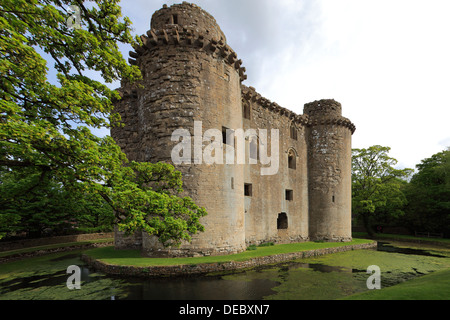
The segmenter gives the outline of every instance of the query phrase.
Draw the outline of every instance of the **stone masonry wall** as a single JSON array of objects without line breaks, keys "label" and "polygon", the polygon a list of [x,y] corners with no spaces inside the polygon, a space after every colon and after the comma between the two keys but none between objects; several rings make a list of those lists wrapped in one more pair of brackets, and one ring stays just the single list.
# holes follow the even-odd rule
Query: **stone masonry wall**
[{"label": "stone masonry wall", "polygon": [[[240,111],[241,92],[240,83],[245,77],[244,70],[234,51],[227,45],[223,34],[213,18],[195,5],[185,3],[164,8],[153,15],[150,31],[141,37],[143,45],[130,54],[133,58],[129,62],[138,65],[143,75],[142,88],[121,88],[125,92],[130,92],[123,101],[116,105],[126,124],[124,132],[113,131],[113,136],[126,153],[132,155],[131,160],[172,163],[172,150],[181,141],[172,141],[172,133],[178,129],[187,130],[193,138],[195,133],[204,134],[207,130],[216,129],[221,133],[223,127],[233,129],[242,127],[242,118],[234,116]],[[169,253],[173,255],[222,254],[245,251],[244,213],[243,206],[243,175],[241,166],[208,164],[202,163],[198,165],[191,163],[176,166],[177,170],[182,171],[185,194],[210,213],[200,222],[206,227],[207,232],[196,235],[191,243],[176,249],[161,248],[151,237],[143,236],[143,251],[150,255]],[[127,145],[127,139],[136,136],[137,141],[131,145]],[[194,121],[200,121],[200,132],[195,132]],[[128,105],[136,110],[132,116],[128,109]],[[191,162],[197,159],[192,149]],[[235,181],[236,188],[231,188],[231,180]],[[200,141],[205,147],[208,141]]]},{"label": "stone masonry wall", "polygon": [[309,200],[311,204],[310,209],[309,228],[310,238],[314,240],[341,241],[351,241],[351,137],[353,128],[348,120],[342,117],[340,104],[333,100],[322,100],[305,105],[305,114],[309,115],[308,142],[308,154]]},{"label": "stone masonry wall", "polygon": [[[304,241],[308,239],[308,190],[307,167],[307,143],[304,123],[288,110],[284,109],[262,97],[252,88],[243,87],[243,102],[251,107],[250,119],[244,119],[244,129],[265,129],[268,133],[267,149],[270,156],[273,139],[271,135],[271,129],[279,130],[279,166],[276,174],[265,176],[261,175],[261,160],[256,164],[245,166],[245,183],[252,183],[252,195],[245,198],[246,210],[245,222],[246,226],[246,244],[258,244],[266,242],[286,243]],[[287,217],[287,229],[278,229],[277,219],[281,213],[285,213]],[[291,153],[295,158],[295,168],[288,168],[288,157]],[[292,200],[286,200],[286,190],[292,190]],[[293,125],[296,135],[296,139],[291,138],[290,132]],[[263,142],[258,140],[260,147]]]}]

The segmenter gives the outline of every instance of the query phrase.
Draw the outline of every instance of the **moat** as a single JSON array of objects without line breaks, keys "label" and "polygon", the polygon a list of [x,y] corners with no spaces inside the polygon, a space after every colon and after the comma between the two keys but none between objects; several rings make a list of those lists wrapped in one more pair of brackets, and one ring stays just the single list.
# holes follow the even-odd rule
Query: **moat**
[{"label": "moat", "polygon": [[[46,300],[61,299],[84,300],[292,300],[310,300],[337,299],[368,290],[366,284],[368,276],[366,267],[377,264],[381,270],[381,287],[387,287],[439,270],[450,267],[450,249],[426,245],[393,243],[379,243],[378,249],[366,250],[357,250],[298,260],[227,275],[218,276],[169,279],[120,278],[96,272],[85,265],[80,259],[81,252],[70,252],[23,260],[0,265],[0,300]],[[66,270],[69,265],[77,265],[81,267],[81,290],[69,290],[66,285],[68,277]]]}]

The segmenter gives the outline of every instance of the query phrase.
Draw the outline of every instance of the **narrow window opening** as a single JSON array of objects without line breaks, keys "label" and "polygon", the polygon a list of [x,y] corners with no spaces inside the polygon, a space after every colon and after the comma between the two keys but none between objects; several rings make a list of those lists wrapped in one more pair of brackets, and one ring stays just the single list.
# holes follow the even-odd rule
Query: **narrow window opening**
[{"label": "narrow window opening", "polygon": [[286,200],[291,201],[293,201],[293,190],[286,190],[285,195]]},{"label": "narrow window opening", "polygon": [[244,184],[244,195],[250,197],[252,196],[252,184]]},{"label": "narrow window opening", "polygon": [[290,138],[294,140],[297,140],[298,138],[297,134],[297,130],[295,126],[293,125],[291,125],[290,128]]},{"label": "narrow window opening", "polygon": [[174,14],[176,15],[172,15],[172,24],[178,24],[178,15]]},{"label": "narrow window opening", "polygon": [[332,198],[332,202],[335,203],[335,196],[333,194]]},{"label": "narrow window opening", "polygon": [[223,144],[232,145],[234,142],[234,131],[225,127],[222,127],[222,136]]},{"label": "narrow window opening", "polygon": [[288,167],[291,169],[296,169],[296,159],[295,154],[291,151],[288,156]]},{"label": "narrow window opening", "polygon": [[226,144],[227,137],[226,132],[226,128],[224,127],[222,127],[222,138],[223,144]]},{"label": "narrow window opening", "polygon": [[280,230],[288,229],[288,221],[287,214],[285,213],[281,213],[278,215],[277,222],[277,229]]},{"label": "narrow window opening", "polygon": [[231,180],[231,189],[234,189],[234,177],[232,177]]},{"label": "narrow window opening", "polygon": [[251,110],[250,105],[249,105],[245,103],[244,105],[243,103],[243,115],[244,119],[246,119],[250,120],[251,118]]},{"label": "narrow window opening", "polygon": [[250,145],[250,158],[253,159],[258,160],[258,142],[256,138],[255,138],[251,140]]}]

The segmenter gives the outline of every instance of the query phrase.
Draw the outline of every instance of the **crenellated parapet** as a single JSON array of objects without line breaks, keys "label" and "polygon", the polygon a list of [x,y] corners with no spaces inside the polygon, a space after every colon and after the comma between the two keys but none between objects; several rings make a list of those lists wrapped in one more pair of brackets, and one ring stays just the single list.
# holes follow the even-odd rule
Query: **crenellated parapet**
[{"label": "crenellated parapet", "polygon": [[135,52],[130,51],[129,63],[133,65],[139,65],[143,57],[144,59],[147,52],[158,49],[165,46],[193,47],[210,55],[217,59],[221,59],[227,64],[233,67],[238,72],[241,82],[247,79],[246,68],[242,66],[243,63],[241,59],[238,59],[236,52],[228,45],[222,39],[218,40],[201,33],[196,30],[176,25],[168,25],[163,29],[147,31],[147,34],[140,37],[142,45],[135,47]]},{"label": "crenellated parapet", "polygon": [[275,102],[273,102],[262,96],[252,87],[248,87],[244,85],[241,85],[242,97],[244,102],[253,102],[270,111],[287,117],[292,121],[302,126],[332,125],[347,127],[353,134],[356,129],[355,125],[348,119],[341,116],[342,108],[340,103],[334,100],[322,100],[313,102],[305,105],[305,114],[300,115],[288,109],[282,107]]},{"label": "crenellated parapet", "polygon": [[121,86],[120,88],[116,89],[122,99],[126,98],[137,99],[138,95],[138,90],[140,83],[138,82],[136,82],[132,84],[128,83],[129,82],[122,81]]},{"label": "crenellated parapet", "polygon": [[168,26],[181,26],[188,29],[194,30],[198,33],[202,34],[207,38],[221,40],[226,43],[226,37],[224,33],[213,16],[195,4],[186,2],[180,3],[182,4],[165,5],[159,10],[152,15],[150,26],[151,30],[160,30],[164,29]]},{"label": "crenellated parapet", "polygon": [[309,117],[306,115],[299,115],[292,111],[288,109],[282,107],[275,102],[273,102],[266,98],[262,96],[257,92],[255,88],[246,86],[241,84],[242,97],[244,101],[257,103],[257,104],[266,109],[271,110],[269,111],[288,117],[292,121],[298,124],[305,126],[309,123]]},{"label": "crenellated parapet", "polygon": [[329,125],[333,125],[342,126],[348,128],[352,134],[356,131],[356,126],[348,119],[342,116],[342,107],[340,103],[332,99],[324,99],[309,103],[304,105],[304,114],[309,116],[308,126]]},{"label": "crenellated parapet", "polygon": [[331,125],[342,126],[347,128],[351,131],[352,135],[356,130],[356,127],[349,119],[342,117],[338,118],[330,118],[312,119],[308,122],[308,126],[327,125]]}]

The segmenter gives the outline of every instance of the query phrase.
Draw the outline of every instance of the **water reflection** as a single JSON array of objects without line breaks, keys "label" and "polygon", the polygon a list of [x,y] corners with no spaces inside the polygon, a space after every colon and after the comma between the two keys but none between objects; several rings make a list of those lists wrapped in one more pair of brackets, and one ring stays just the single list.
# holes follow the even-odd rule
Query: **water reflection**
[{"label": "water reflection", "polygon": [[[98,273],[82,263],[78,255],[69,254],[50,260],[54,264],[66,265],[77,263],[81,268],[82,290],[69,297],[75,299],[149,300],[259,300],[267,298],[294,299],[333,299],[354,293],[365,288],[365,282],[367,278],[366,270],[347,266],[335,266],[318,263],[304,263],[308,260],[298,260],[270,266],[262,267],[226,276],[180,278],[174,279],[154,279],[113,277]],[[1,281],[0,298],[8,299],[9,295],[15,293],[19,295],[41,290],[49,294],[53,291],[54,296],[61,299],[60,292],[68,294],[66,288],[67,275],[66,270],[54,270],[48,273],[34,274]],[[387,243],[381,243],[376,251],[397,255],[418,255],[432,259],[449,257],[438,253],[424,250],[408,248],[399,248]],[[410,266],[411,271],[391,277],[391,270],[384,270],[383,286],[398,284],[399,278],[406,279],[423,275],[425,269],[418,269],[414,266]],[[24,295],[25,299],[30,296]]]},{"label": "water reflection", "polygon": [[31,276],[23,277],[19,279],[15,278],[14,279],[2,282],[2,287],[1,292],[2,294],[26,288],[31,289],[50,286],[55,286],[59,285],[63,281],[67,281],[67,275],[65,271],[61,271],[61,272],[45,274],[46,275],[35,275]]},{"label": "water reflection", "polygon": [[411,255],[418,255],[423,256],[434,257],[445,258],[446,256],[439,254],[434,253],[428,250],[418,249],[416,248],[398,247],[386,242],[378,242],[378,246],[377,250],[380,251],[396,253]]},{"label": "water reflection", "polygon": [[142,300],[259,300],[266,296],[275,293],[270,289],[278,285],[277,282],[267,279],[257,279],[250,281],[229,281],[218,278],[192,278],[190,279],[162,280],[128,279],[127,296],[123,299]]},{"label": "water reflection", "polygon": [[331,266],[320,264],[297,263],[292,265],[295,268],[308,268],[314,270],[312,271],[317,271],[325,273],[334,272],[347,272],[351,273],[353,269],[344,267],[336,266]]}]

